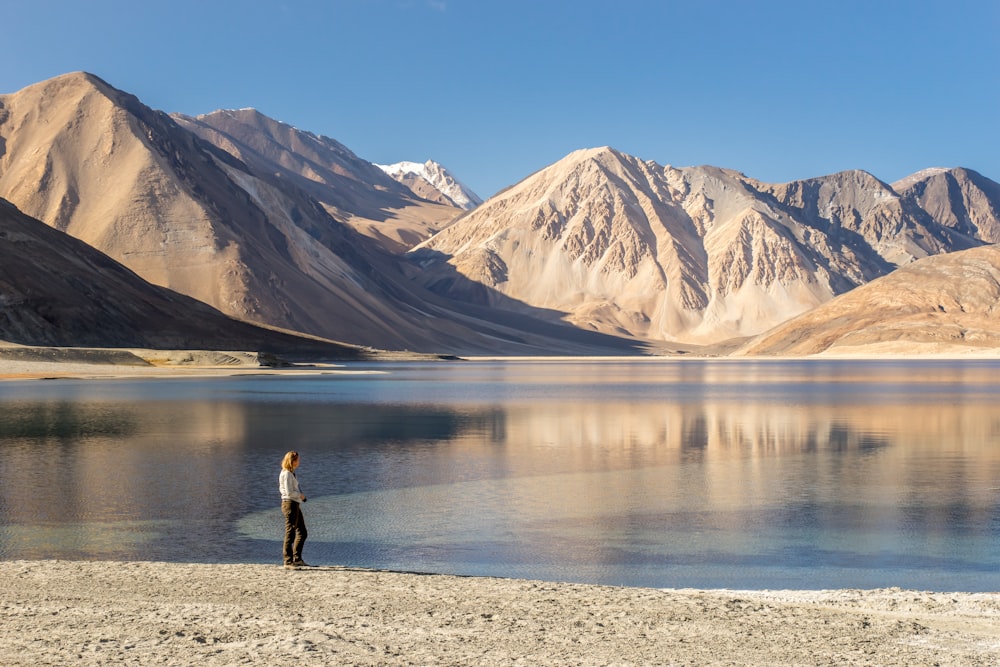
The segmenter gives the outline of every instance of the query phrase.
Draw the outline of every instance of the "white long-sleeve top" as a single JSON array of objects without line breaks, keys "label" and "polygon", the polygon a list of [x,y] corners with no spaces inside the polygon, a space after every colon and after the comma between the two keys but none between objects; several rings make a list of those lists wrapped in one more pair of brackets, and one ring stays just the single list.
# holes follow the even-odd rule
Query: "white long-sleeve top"
[{"label": "white long-sleeve top", "polygon": [[300,489],[297,479],[293,472],[288,470],[282,470],[279,476],[279,491],[281,495],[281,500],[284,501],[288,500],[298,502],[303,502],[304,496]]}]

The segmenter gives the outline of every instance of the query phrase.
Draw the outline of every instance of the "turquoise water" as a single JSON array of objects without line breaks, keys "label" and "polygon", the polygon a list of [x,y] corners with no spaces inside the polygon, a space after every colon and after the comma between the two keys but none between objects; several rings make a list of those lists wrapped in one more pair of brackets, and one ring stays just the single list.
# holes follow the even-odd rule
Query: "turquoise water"
[{"label": "turquoise water", "polygon": [[419,571],[662,587],[794,588],[901,587],[937,590],[1000,591],[1000,362],[576,361],[547,362],[449,362],[346,366],[347,374],[265,375],[243,378],[80,381],[14,381],[0,383],[0,558],[132,559],[207,562],[280,562],[281,525],[276,486],[279,460],[288,448],[303,454],[299,477],[309,499],[304,508],[310,535],[305,554],[310,562]]}]

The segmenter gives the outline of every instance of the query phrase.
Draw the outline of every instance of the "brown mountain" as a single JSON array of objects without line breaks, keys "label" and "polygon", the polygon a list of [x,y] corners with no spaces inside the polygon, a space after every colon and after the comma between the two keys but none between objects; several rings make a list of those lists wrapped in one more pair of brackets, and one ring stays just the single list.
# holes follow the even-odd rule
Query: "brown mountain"
[{"label": "brown mountain", "polygon": [[435,197],[433,201],[401,184],[371,163],[359,158],[345,146],[330,138],[309,133],[272,119],[253,109],[218,111],[193,118],[178,114],[171,116],[183,127],[241,160],[257,174],[293,183],[321,204],[334,219],[345,222],[358,231],[376,240],[392,252],[404,252],[445,226],[462,212],[458,208]]},{"label": "brown mountain", "polygon": [[[198,299],[235,318],[362,345],[433,352],[524,354],[633,353],[642,349],[720,344],[760,334],[859,286],[923,258],[999,241],[1000,185],[968,170],[927,170],[891,186],[860,170],[784,184],[765,184],[734,171],[711,167],[675,168],[641,160],[607,148],[578,151],[451,221],[456,209],[427,202],[333,140],[297,130],[250,110],[171,118],[91,75],[77,72],[0,97],[0,193],[28,214],[107,253],[148,281]],[[395,252],[440,227],[439,232],[401,259]]]},{"label": "brown mountain", "polygon": [[414,250],[411,257],[423,267],[422,282],[432,289],[455,298],[487,302],[499,307],[498,294],[508,298],[508,306],[543,308],[582,328],[654,341],[678,341],[703,344],[758,334],[915,259],[983,244],[972,228],[941,224],[917,205],[868,173],[857,171],[780,185],[764,184],[736,172],[712,167],[675,168],[641,160],[607,148],[576,152],[497,195]]},{"label": "brown mountain", "polygon": [[747,343],[737,355],[877,354],[886,353],[911,354],[960,354],[1000,348],[1000,245],[983,247],[921,259],[839,297],[781,325]]},{"label": "brown mountain", "polygon": [[10,203],[0,199],[0,340],[21,345],[71,347],[123,347],[273,352],[290,357],[357,358],[365,355],[360,348],[274,331],[235,320],[198,301],[146,282],[122,265],[84,243],[20,212]]},{"label": "brown mountain", "polygon": [[[196,298],[237,319],[378,348],[432,352],[585,353],[632,350],[633,342],[552,325],[523,314],[517,316],[453,304],[408,281],[398,259],[330,214],[288,171],[275,173],[272,163],[261,160],[259,172],[237,157],[201,139],[161,112],[154,111],[93,75],[76,72],[0,97],[0,193],[29,215],[82,240],[124,264],[150,282]],[[369,164],[379,181],[371,188],[378,206],[394,197],[405,199],[406,189]],[[361,208],[355,198],[364,190],[359,180],[341,201]]]},{"label": "brown mountain", "polygon": [[905,200],[913,203],[939,224],[969,236],[978,238],[988,243],[1000,243],[1000,185],[972,170],[960,168],[949,169],[938,168],[921,171],[893,184],[893,188]]}]

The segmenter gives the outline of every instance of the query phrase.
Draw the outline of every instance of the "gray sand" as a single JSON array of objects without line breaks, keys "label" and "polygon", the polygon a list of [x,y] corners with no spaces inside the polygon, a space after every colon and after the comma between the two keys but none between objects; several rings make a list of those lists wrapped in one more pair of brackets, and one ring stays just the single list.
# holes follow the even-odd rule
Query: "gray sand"
[{"label": "gray sand", "polygon": [[508,665],[996,665],[1000,660],[1000,594],[949,594],[898,590],[786,592],[663,590],[561,584],[515,580],[411,574],[326,567],[288,572],[279,566],[47,561],[0,561],[0,665],[70,664],[273,665]]}]

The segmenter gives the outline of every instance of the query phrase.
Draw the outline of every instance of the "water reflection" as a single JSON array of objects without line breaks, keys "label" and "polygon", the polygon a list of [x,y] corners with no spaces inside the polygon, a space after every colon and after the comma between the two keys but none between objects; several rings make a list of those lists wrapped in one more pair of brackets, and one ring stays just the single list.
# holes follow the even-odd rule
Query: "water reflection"
[{"label": "water reflection", "polygon": [[100,382],[83,398],[67,383],[4,383],[0,395],[0,556],[276,562],[281,533],[275,486],[278,459],[287,448],[302,451],[312,561],[407,569],[660,586],[793,587],[901,586],[936,589],[1000,590],[1000,418],[995,417],[996,367],[971,364],[934,365],[652,363],[564,364],[488,364],[392,367],[387,375],[243,379],[168,383]]}]

